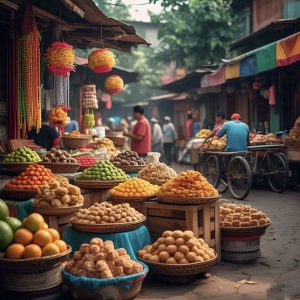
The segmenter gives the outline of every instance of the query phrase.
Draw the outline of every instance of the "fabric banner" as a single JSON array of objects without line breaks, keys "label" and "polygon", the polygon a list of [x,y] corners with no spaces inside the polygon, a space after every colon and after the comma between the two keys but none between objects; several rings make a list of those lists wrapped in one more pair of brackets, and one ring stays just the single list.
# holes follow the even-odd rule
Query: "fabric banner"
[{"label": "fabric banner", "polygon": [[222,84],[226,82],[225,77],[225,67],[221,66],[216,72],[210,75],[208,75],[208,80],[209,86],[221,85]]},{"label": "fabric banner", "polygon": [[236,78],[240,76],[240,62],[237,62],[237,63],[230,65],[225,66],[225,78],[228,79]]},{"label": "fabric banner", "polygon": [[245,77],[249,76],[254,75],[257,73],[256,64],[256,55],[252,55],[244,59],[240,62],[240,77]]},{"label": "fabric banner", "polygon": [[256,54],[256,61],[257,73],[263,72],[276,68],[276,44],[275,42],[262,47],[257,49]]},{"label": "fabric banner", "polygon": [[278,41],[276,47],[276,65],[279,66],[285,66],[300,60],[300,35],[299,33],[297,34],[292,36],[281,41]]}]

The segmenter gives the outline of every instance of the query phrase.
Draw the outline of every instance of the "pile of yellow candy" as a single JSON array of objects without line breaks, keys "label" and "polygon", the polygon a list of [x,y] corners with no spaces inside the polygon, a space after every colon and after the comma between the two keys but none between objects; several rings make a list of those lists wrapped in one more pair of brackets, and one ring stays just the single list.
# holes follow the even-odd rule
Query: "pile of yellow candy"
[{"label": "pile of yellow candy", "polygon": [[121,183],[115,187],[110,190],[109,193],[112,197],[122,197],[126,198],[127,197],[150,197],[155,196],[159,188],[158,186],[150,184],[150,183],[142,179],[137,178],[133,178],[131,179],[130,179],[125,182]]},{"label": "pile of yellow candy", "polygon": [[177,175],[174,179],[170,180],[161,186],[157,194],[158,197],[202,197],[200,198],[207,197],[214,197],[218,196],[218,192],[206,179],[201,173],[194,171],[186,171],[188,172],[183,172]]}]

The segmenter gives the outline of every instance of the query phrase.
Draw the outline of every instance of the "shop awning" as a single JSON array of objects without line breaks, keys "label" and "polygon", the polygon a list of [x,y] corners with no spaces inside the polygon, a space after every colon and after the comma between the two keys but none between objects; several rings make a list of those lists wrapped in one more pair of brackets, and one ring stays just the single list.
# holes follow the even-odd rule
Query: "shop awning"
[{"label": "shop awning", "polygon": [[150,98],[151,101],[168,100],[175,100],[173,101],[180,100],[186,100],[188,97],[187,93],[183,93],[179,94],[175,93],[171,93],[169,94],[165,94],[157,96],[154,96]]}]

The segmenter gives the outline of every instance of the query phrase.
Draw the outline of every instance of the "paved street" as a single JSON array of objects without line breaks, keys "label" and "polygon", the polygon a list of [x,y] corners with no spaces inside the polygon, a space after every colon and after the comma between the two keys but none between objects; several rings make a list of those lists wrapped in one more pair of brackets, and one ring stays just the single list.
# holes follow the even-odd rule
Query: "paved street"
[{"label": "paved street", "polygon": [[[248,197],[243,203],[252,205],[268,214],[272,220],[272,224],[268,229],[266,233],[261,240],[261,248],[262,252],[261,257],[251,264],[234,264],[221,262],[211,270],[211,277],[207,279],[198,280],[188,285],[171,285],[160,283],[147,282],[144,286],[141,294],[137,299],[157,300],[160,299],[188,300],[211,299],[268,299],[283,300],[300,299],[300,268],[299,264],[300,258],[300,192],[294,192],[290,190],[282,194],[277,194],[268,190],[253,190]],[[231,201],[238,202],[231,198],[230,194],[225,194],[224,199]],[[253,283],[244,282],[249,281]]]}]

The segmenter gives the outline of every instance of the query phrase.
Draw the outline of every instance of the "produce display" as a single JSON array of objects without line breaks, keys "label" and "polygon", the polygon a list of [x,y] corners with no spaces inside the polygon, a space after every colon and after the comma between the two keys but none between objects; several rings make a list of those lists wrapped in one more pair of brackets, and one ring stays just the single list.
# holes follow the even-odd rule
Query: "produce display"
[{"label": "produce display", "polygon": [[149,182],[139,178],[132,178],[124,182],[119,184],[113,188],[109,190],[109,194],[113,197],[125,197],[123,198],[130,197],[153,197],[155,196],[157,192],[159,187],[150,183]]},{"label": "produce display", "polygon": [[[8,218],[4,221],[0,221],[0,243],[1,250],[5,250],[5,258],[12,259],[23,259],[36,258],[54,255],[62,253],[67,250],[67,246],[65,242],[61,240],[58,231],[52,228],[48,228],[48,226],[41,215],[36,213],[33,213],[23,220],[23,222],[15,218]],[[5,223],[8,226],[4,226]]]},{"label": "produce display", "polygon": [[300,148],[300,117],[298,117],[295,122],[294,125],[294,127],[290,130],[289,135],[285,140],[286,144],[287,145],[292,147],[298,149]]},{"label": "produce display", "polygon": [[252,207],[249,205],[240,205],[232,203],[229,204],[225,203],[220,207],[220,225],[223,227],[252,227],[266,224],[271,223],[270,217],[269,219],[266,214],[262,212],[257,209]]},{"label": "produce display", "polygon": [[93,166],[89,168],[84,170],[78,178],[80,180],[93,180],[104,181],[123,180],[127,180],[129,177],[123,170],[119,169],[113,165],[110,161],[100,161]]},{"label": "produce display", "polygon": [[114,158],[118,154],[113,142],[110,139],[104,138],[100,140],[96,143],[96,148],[106,148],[108,153],[110,157],[110,158]]},{"label": "produce display", "polygon": [[67,207],[79,205],[83,203],[84,199],[78,187],[70,184],[67,180],[65,181],[60,179],[56,179],[47,184],[43,185],[38,188],[38,192],[34,200],[34,207],[47,208],[53,207],[57,208],[62,207]]},{"label": "produce display", "polygon": [[179,174],[174,178],[168,181],[161,186],[157,194],[158,197],[197,197],[195,198],[202,197],[200,198],[207,197],[218,197],[218,192],[206,179],[200,172],[190,170],[190,171],[183,172]]},{"label": "produce display", "polygon": [[6,156],[6,158],[2,161],[7,162],[15,163],[18,162],[37,162],[41,161],[41,159],[39,155],[36,152],[25,146],[23,146],[16,149],[16,150]]},{"label": "produce display", "polygon": [[7,184],[5,185],[5,189],[16,190],[37,190],[39,186],[47,184],[52,180],[53,180],[54,176],[52,172],[48,169],[41,165],[33,164],[35,165],[30,165],[17,177],[13,179]]},{"label": "produce display", "polygon": [[80,166],[85,168],[88,167],[94,166],[97,162],[97,161],[96,157],[92,156],[77,156],[76,158],[77,162],[81,165]]},{"label": "produce display", "polygon": [[145,165],[145,160],[139,157],[139,155],[134,151],[124,151],[120,153],[110,161],[117,166],[124,165],[129,166],[127,165],[136,166]]},{"label": "produce display", "polygon": [[276,136],[274,133],[263,134],[251,133],[249,135],[249,140],[250,144],[258,144],[275,143],[281,143],[281,139],[277,137]]},{"label": "produce display", "polygon": [[84,116],[84,127],[87,128],[93,128],[95,125],[95,117],[93,113],[85,113]]},{"label": "produce display", "polygon": [[203,138],[205,139],[209,137],[212,133],[213,132],[209,129],[202,129],[196,134],[196,138]]},{"label": "produce display", "polygon": [[225,134],[223,137],[217,140],[208,141],[202,146],[202,150],[224,150],[226,147],[227,139]]},{"label": "produce display", "polygon": [[133,261],[127,253],[126,249],[124,248],[115,249],[113,242],[109,240],[105,241],[99,238],[93,238],[90,242],[90,244],[81,244],[80,250],[75,252],[72,259],[66,263],[65,271],[77,276],[82,276],[101,279],[117,277],[135,274],[143,271],[143,267],[140,263]]},{"label": "produce display", "polygon": [[92,225],[99,224],[124,223],[133,222],[139,221],[144,219],[143,215],[137,211],[127,203],[120,204],[116,205],[112,205],[111,203],[105,202],[96,203],[87,209],[80,209],[71,220],[74,222],[84,224],[88,224]]},{"label": "produce display", "polygon": [[77,160],[72,157],[67,151],[54,148],[52,148],[46,155],[43,160],[43,162],[47,162],[47,163],[51,162],[56,163],[70,163],[77,164]]},{"label": "produce display", "polygon": [[82,134],[78,131],[73,131],[67,135],[64,136],[75,138],[91,138],[91,136],[83,134]]},{"label": "produce display", "polygon": [[170,167],[163,163],[159,162],[155,163],[151,163],[146,166],[146,167],[139,171],[138,176],[140,178],[146,180],[150,182],[154,182],[159,181],[164,182],[170,179],[173,179],[177,175],[175,171]]},{"label": "produce display", "polygon": [[195,238],[193,231],[186,231],[177,230],[173,231],[166,231],[152,245],[145,246],[143,249],[138,251],[138,255],[142,260],[148,261],[152,263],[175,264],[180,264],[199,263],[203,262],[208,261],[216,257],[215,251],[206,244],[202,238]]},{"label": "produce display", "polygon": [[61,123],[65,123],[67,119],[67,112],[60,106],[61,107],[54,108],[49,112],[49,116],[48,117],[51,124]]}]

